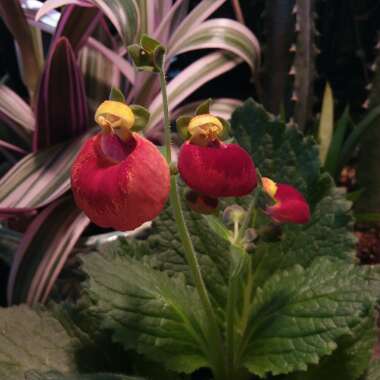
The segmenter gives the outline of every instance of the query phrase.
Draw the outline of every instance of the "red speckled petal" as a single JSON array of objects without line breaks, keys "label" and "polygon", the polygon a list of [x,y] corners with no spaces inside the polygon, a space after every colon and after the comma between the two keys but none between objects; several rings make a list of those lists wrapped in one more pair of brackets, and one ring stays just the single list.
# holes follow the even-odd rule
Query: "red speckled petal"
[{"label": "red speckled petal", "polygon": [[256,169],[252,160],[248,153],[242,148],[235,144],[221,144],[210,147],[204,147],[186,142],[181,148],[178,160],[178,168],[182,178],[187,185],[192,189],[198,192],[214,198],[234,196],[242,196],[250,193],[257,185]]},{"label": "red speckled petal", "polygon": [[[170,186],[170,177],[168,165],[158,149],[146,139],[136,134],[127,143],[123,143],[116,136],[99,134],[88,140],[79,154],[73,166],[71,175],[72,189],[77,204],[94,223],[102,227],[110,227],[122,231],[135,229],[145,222],[154,219],[161,211],[168,197]],[[102,153],[107,152],[107,156]]]},{"label": "red speckled petal", "polygon": [[304,224],[308,223],[310,219],[310,211],[309,206],[305,199],[300,192],[293,187],[289,185],[285,184],[277,184],[277,189],[276,193],[274,197],[278,203],[273,206],[267,208],[267,212],[275,221],[283,223],[287,223]]}]

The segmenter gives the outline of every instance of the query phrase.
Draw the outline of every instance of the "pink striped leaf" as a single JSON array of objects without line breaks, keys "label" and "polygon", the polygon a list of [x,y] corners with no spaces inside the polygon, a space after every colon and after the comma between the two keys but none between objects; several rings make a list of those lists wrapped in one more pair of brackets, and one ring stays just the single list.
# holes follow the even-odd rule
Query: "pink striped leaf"
[{"label": "pink striped leaf", "polygon": [[[92,45],[89,44],[83,47],[80,52],[80,65],[85,81],[86,91],[92,112],[95,112],[96,107],[105,99],[107,99],[110,92],[110,88],[114,87],[119,88],[120,86],[120,71],[116,64],[110,64],[110,60],[108,58]],[[97,39],[91,38],[92,40],[112,54],[118,55],[111,50],[116,49],[116,45],[107,25],[103,18],[100,21],[100,27],[95,30],[94,37]],[[120,59],[129,65],[129,63],[120,57],[117,58]],[[134,76],[134,72],[131,66],[131,72]]]},{"label": "pink striped leaf", "polygon": [[167,55],[168,59],[176,55],[193,50],[217,48],[234,53],[245,61],[253,71],[260,61],[260,46],[258,41],[252,32],[246,27],[235,21],[222,18],[207,20],[201,24],[190,29],[179,38],[171,41]]},{"label": "pink striped leaf", "polygon": [[156,12],[157,8],[161,8],[159,12],[164,10],[166,6],[168,1],[164,0],[155,1],[147,0],[140,0],[136,2],[139,9],[140,19],[140,34],[146,34],[151,35],[155,28],[155,21],[157,16],[158,16]]},{"label": "pink striped leaf", "polygon": [[[159,40],[162,44],[166,45],[168,42],[171,33],[182,21],[185,17],[187,13],[189,2],[189,0],[178,0],[164,13],[160,13],[159,23],[157,23],[157,29],[156,27],[153,34],[152,34],[155,39]],[[156,13],[160,12],[159,8]]]},{"label": "pink striped leaf", "polygon": [[29,146],[31,145],[32,133],[34,129],[35,119],[32,111],[29,105],[12,90],[8,87],[4,85],[0,85],[0,120],[18,136],[25,145]]},{"label": "pink striped leaf", "polygon": [[48,15],[53,12],[56,8],[58,8],[69,5],[75,5],[83,7],[93,7],[93,5],[91,1],[83,0],[49,0],[45,2],[44,3],[40,2],[37,12],[35,14],[35,20],[38,21],[42,19],[43,17]]},{"label": "pink striped leaf", "polygon": [[[216,52],[207,55],[199,59],[184,70],[171,81],[168,86],[168,94],[170,109],[171,111],[192,93],[207,82],[232,69],[243,61],[238,57],[227,53],[220,52]],[[160,93],[154,100],[149,108],[151,115],[151,119],[148,128],[151,128],[158,124],[162,119],[162,97]]]},{"label": "pink striped leaf", "polygon": [[14,152],[22,155],[27,154],[27,151],[13,144],[7,142],[1,139],[0,140],[0,147]]},{"label": "pink striped leaf", "polygon": [[96,7],[82,7],[74,5],[68,5],[62,13],[59,23],[55,32],[54,39],[57,39],[61,37],[66,37],[69,41],[75,53],[77,53],[84,45],[99,23],[102,16],[102,14]]},{"label": "pink striped leaf", "polygon": [[21,57],[21,70],[24,82],[28,88],[30,96],[33,96],[39,79],[42,67],[42,63],[40,57],[37,46],[33,42],[33,37],[26,18],[21,7],[19,0],[2,0],[0,3],[0,15],[3,20],[14,37],[17,43]]},{"label": "pink striped leaf", "polygon": [[80,148],[84,142],[94,132],[93,130],[73,141],[53,146],[35,153],[31,153],[26,156],[15,164],[0,180],[0,216],[4,219],[14,215],[26,213],[50,203],[66,192],[70,187],[70,172],[71,166]]},{"label": "pink striped leaf", "polygon": [[13,258],[7,290],[8,304],[28,303],[30,305],[46,302],[54,284],[74,246],[82,233],[89,223],[88,219],[75,205],[72,197],[68,196],[55,201],[34,218],[23,237]]},{"label": "pink striped leaf", "polygon": [[171,36],[170,40],[169,45],[172,45],[176,40],[180,39],[191,30],[199,25],[226,2],[226,0],[202,0],[184,19],[178,26]]},{"label": "pink striped leaf", "polygon": [[[140,9],[138,3],[134,0],[86,0],[87,5],[95,6],[101,10],[107,17],[114,26],[123,40],[124,45],[128,45],[136,41],[140,33],[141,27]],[[37,17],[44,14],[43,8],[51,10],[51,9],[55,8],[53,1],[56,0],[48,0],[40,10],[37,15]],[[76,3],[78,0],[66,0],[65,3]]]},{"label": "pink striped leaf", "polygon": [[88,128],[88,112],[83,80],[81,72],[76,62],[76,58],[67,37],[61,37],[55,41],[50,51],[48,60],[43,73],[37,99],[37,118],[33,144],[34,150],[38,150],[70,139],[80,135]]},{"label": "pink striped leaf", "polygon": [[88,46],[96,50],[106,58],[107,58],[110,63],[114,64],[121,73],[127,78],[129,82],[133,84],[135,80],[135,71],[132,65],[125,59],[119,54],[115,52],[94,38],[90,37],[88,41]]}]

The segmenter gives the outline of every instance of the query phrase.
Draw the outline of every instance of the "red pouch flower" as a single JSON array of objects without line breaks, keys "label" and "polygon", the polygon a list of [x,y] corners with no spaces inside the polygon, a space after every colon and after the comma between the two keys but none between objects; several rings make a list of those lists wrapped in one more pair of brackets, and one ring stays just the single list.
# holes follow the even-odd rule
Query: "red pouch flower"
[{"label": "red pouch flower", "polygon": [[124,103],[112,101],[106,101],[100,105],[96,113],[95,119],[104,130],[87,141],[74,162],[71,174],[71,183],[76,203],[94,223],[102,227],[109,227],[122,231],[135,229],[145,222],[154,219],[161,211],[168,197],[170,186],[170,177],[169,168],[166,161],[154,144],[138,134],[130,131],[135,119],[132,110]]},{"label": "red pouch flower", "polygon": [[182,145],[178,159],[178,169],[181,176],[184,181],[189,187],[197,192],[213,198],[247,195],[256,187],[257,183],[256,170],[253,162],[249,154],[242,148],[239,145],[223,143],[218,137],[223,131],[223,125],[219,119],[209,114],[203,114],[195,116],[191,119],[187,128],[191,138]]},{"label": "red pouch flower", "polygon": [[263,177],[262,180],[264,191],[274,200],[275,204],[266,208],[266,213],[276,222],[284,223],[305,224],[309,222],[310,218],[310,211],[308,203],[300,192],[290,185],[280,183],[276,183],[267,177]]}]

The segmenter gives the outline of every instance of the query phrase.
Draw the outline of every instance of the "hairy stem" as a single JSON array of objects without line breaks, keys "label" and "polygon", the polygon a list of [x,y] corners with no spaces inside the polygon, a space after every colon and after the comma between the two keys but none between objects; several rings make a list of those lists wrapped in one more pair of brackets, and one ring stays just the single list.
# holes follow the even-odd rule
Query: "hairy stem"
[{"label": "hairy stem", "polygon": [[163,70],[160,70],[159,74],[160,78],[160,85],[162,94],[163,102],[164,124],[164,135],[165,139],[166,157],[168,163],[170,166],[171,160],[171,133],[170,126],[169,111],[168,104],[167,89],[165,77],[165,74]]},{"label": "hairy stem", "polygon": [[[213,372],[216,380],[226,380],[224,365],[224,351],[223,342],[216,315],[207,291],[194,248],[184,217],[178,188],[176,179],[176,175],[171,175],[170,202],[178,231],[185,253],[186,260],[190,268],[193,280],[199,296],[206,315],[208,318],[208,331],[205,332],[209,343],[209,353]],[[165,129],[166,158],[169,165],[171,164],[171,153],[170,151],[171,137],[168,102],[165,77],[163,70],[160,70],[160,79],[163,102],[164,119]]]}]

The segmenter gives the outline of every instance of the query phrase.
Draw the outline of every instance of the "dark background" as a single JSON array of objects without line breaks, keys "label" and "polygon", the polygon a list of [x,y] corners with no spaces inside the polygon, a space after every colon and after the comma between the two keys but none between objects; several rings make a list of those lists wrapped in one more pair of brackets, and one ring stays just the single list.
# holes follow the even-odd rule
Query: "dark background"
[{"label": "dark background", "polygon": [[[345,104],[349,104],[354,112],[359,113],[363,111],[361,106],[365,100],[367,95],[366,87],[370,81],[372,74],[370,67],[374,59],[377,36],[380,26],[380,0],[318,0],[316,4],[318,13],[317,28],[320,33],[317,44],[321,52],[317,60],[317,67],[318,77],[315,84],[316,96],[315,108],[319,106],[319,102],[326,79],[331,83],[337,104],[342,108]],[[256,95],[254,87],[250,79],[250,73],[247,65],[241,65],[230,72],[206,85],[191,97],[195,99],[223,95],[242,99]],[[12,36],[0,20],[0,77],[8,75],[7,84],[23,96],[27,95],[26,90],[21,81],[18,70],[15,51]],[[256,35],[264,49],[263,59],[265,62],[265,30],[263,14],[265,7],[265,0],[241,0],[243,10],[246,23]],[[173,74],[190,63],[205,52],[183,54],[173,66]],[[234,18],[234,13],[231,5],[228,0],[225,5],[212,16]],[[200,0],[192,0],[191,7],[195,6]]]}]

